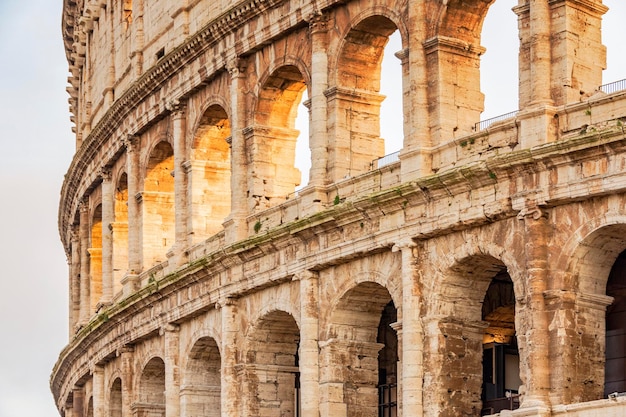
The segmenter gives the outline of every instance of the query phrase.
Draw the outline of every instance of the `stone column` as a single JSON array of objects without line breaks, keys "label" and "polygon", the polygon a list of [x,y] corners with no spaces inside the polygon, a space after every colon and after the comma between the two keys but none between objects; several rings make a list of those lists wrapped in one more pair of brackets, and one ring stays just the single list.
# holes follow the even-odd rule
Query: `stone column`
[{"label": "stone column", "polygon": [[299,366],[301,391],[300,395],[301,401],[301,417],[319,417],[319,318],[319,280],[317,272],[303,271],[294,278],[300,281],[300,304],[301,316],[300,325]]},{"label": "stone column", "polygon": [[237,337],[240,332],[237,303],[235,299],[227,298],[219,301],[217,307],[221,309],[222,328],[221,369],[221,412],[223,417],[239,417],[239,410],[241,398],[238,388],[237,371],[237,347],[238,339]]},{"label": "stone column", "polygon": [[400,394],[401,415],[416,417],[423,416],[423,378],[424,333],[420,315],[421,309],[422,295],[418,285],[414,255],[413,255],[416,245],[410,238],[397,243],[393,248],[394,251],[401,251],[402,263],[402,287],[401,324],[398,323],[399,330],[398,335],[401,352],[399,356],[401,363],[399,369],[401,374],[398,379]]},{"label": "stone column", "polygon": [[101,304],[107,305],[111,303],[113,299],[113,247],[112,224],[114,220],[114,210],[115,192],[111,177],[110,168],[105,167],[101,170],[102,186],[102,295],[100,301]]},{"label": "stone column", "polygon": [[139,78],[143,72],[143,59],[144,37],[144,26],[143,22],[144,6],[144,0],[134,0],[133,5],[132,16],[133,20],[131,26],[131,54],[130,54],[132,73],[132,78],[135,79]]},{"label": "stone column", "polygon": [[[439,74],[431,80],[428,95],[431,109],[429,115],[432,146],[437,146],[462,136],[472,134],[475,123],[479,122],[481,113],[484,109],[484,96],[480,90],[480,57],[486,49],[468,43],[459,39],[441,36],[430,39],[424,43],[428,74]],[[412,123],[422,124],[413,119]]]},{"label": "stone column", "polygon": [[72,392],[73,392],[72,397],[73,398],[72,403],[73,412],[72,417],[84,417],[84,388],[74,388]]},{"label": "stone column", "polygon": [[70,302],[69,309],[69,336],[72,337],[76,330],[76,327],[80,321],[81,293],[81,279],[80,270],[81,266],[80,251],[80,237],[77,225],[72,225],[72,229],[70,238],[71,242],[70,268],[69,288],[70,292],[69,297]]},{"label": "stone column", "polygon": [[426,12],[426,2],[410,2],[408,8],[408,33],[407,48],[397,54],[402,61],[403,87],[404,145],[400,155],[402,181],[404,182],[431,174],[431,161],[430,154],[431,143],[430,130],[424,127],[430,125],[428,86],[429,73],[427,72],[426,57],[423,40],[427,39],[425,18]]},{"label": "stone column", "polygon": [[245,116],[246,112],[245,93],[245,63],[238,58],[229,63],[227,67],[231,77],[230,91],[231,101],[231,193],[231,212],[225,222],[226,240],[227,244],[243,239],[248,235],[246,218],[248,213],[247,206],[247,193],[248,165],[246,155],[245,139],[243,133],[246,123]]},{"label": "stone column", "polygon": [[545,214],[538,206],[522,209],[517,218],[523,221],[526,262],[526,292],[523,296],[520,322],[526,325],[521,325],[518,336],[520,351],[520,361],[527,363],[524,383],[526,391],[522,398],[521,407],[534,407],[538,409],[538,413],[548,413],[550,404],[549,400],[550,388],[550,372],[552,367],[549,360],[550,349],[548,324],[544,294],[547,290],[548,270],[548,247],[550,227]]},{"label": "stone column", "polygon": [[179,417],[180,413],[180,373],[179,364],[180,360],[179,345],[179,325],[167,324],[160,330],[165,339],[164,343],[165,347],[165,412],[165,417]]},{"label": "stone column", "polygon": [[187,227],[190,214],[187,196],[188,196],[188,171],[184,165],[187,160],[186,127],[186,106],[176,101],[168,103],[168,108],[171,112],[173,139],[174,163],[175,203],[175,241],[173,251],[177,260],[176,264],[181,266],[184,262],[184,252],[189,246],[190,232]]},{"label": "stone column", "polygon": [[327,132],[328,106],[325,92],[328,87],[328,60],[327,56],[328,44],[327,34],[328,26],[328,16],[324,14],[315,14],[309,18],[309,30],[311,41],[312,54],[311,71],[311,95],[309,145],[311,152],[311,166],[309,174],[309,186],[320,187],[328,183],[327,173],[328,155],[328,136]]},{"label": "stone column", "polygon": [[105,417],[105,409],[104,386],[104,368],[100,365],[95,365],[92,371],[93,401],[93,417]]},{"label": "stone column", "polygon": [[80,214],[80,223],[79,227],[80,241],[80,312],[79,325],[83,325],[87,323],[91,314],[90,307],[90,284],[89,280],[90,272],[88,247],[89,249],[89,228],[90,224],[89,219],[89,208],[88,199],[83,199],[80,204],[79,208]]},{"label": "stone column", "polygon": [[121,360],[122,397],[122,416],[132,416],[132,411],[131,407],[133,400],[133,392],[134,368],[133,361],[134,347],[130,346],[125,346],[117,350],[116,354]]},{"label": "stone column", "polygon": [[530,75],[531,79],[530,90],[530,106],[542,104],[552,104],[551,91],[552,84],[551,79],[551,21],[549,0],[529,0],[530,10],[530,20],[529,24],[530,28]]},{"label": "stone column", "polygon": [[141,230],[141,218],[138,198],[139,194],[139,173],[140,141],[138,137],[132,136],[128,136],[125,142],[126,148],[126,166],[128,187],[128,269],[127,273],[122,280],[124,296],[126,296],[138,289],[139,283],[139,274],[142,269]]}]

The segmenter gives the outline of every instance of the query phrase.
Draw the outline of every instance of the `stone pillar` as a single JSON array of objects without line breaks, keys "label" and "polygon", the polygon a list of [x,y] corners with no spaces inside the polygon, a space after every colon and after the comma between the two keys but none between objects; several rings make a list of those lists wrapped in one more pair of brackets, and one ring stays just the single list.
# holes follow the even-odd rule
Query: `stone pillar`
[{"label": "stone pillar", "polygon": [[377,92],[340,87],[332,87],[325,92],[329,107],[328,126],[330,136],[328,151],[328,181],[332,183],[368,172],[374,159],[384,156],[384,142],[378,134],[380,121],[379,116],[381,103],[385,97]]},{"label": "stone pillar", "polygon": [[398,323],[398,341],[401,348],[399,355],[401,363],[399,367],[400,374],[398,380],[401,410],[401,415],[416,417],[423,416],[423,390],[424,376],[423,372],[424,334],[420,314],[421,310],[422,295],[418,285],[415,262],[413,252],[416,245],[411,239],[407,239],[394,246],[393,251],[401,251],[402,263],[402,287],[401,324]]},{"label": "stone pillar", "polygon": [[439,74],[430,81],[428,93],[430,113],[429,115],[432,146],[440,145],[462,136],[472,134],[475,123],[479,122],[481,113],[484,109],[484,96],[480,90],[480,55],[484,53],[485,49],[479,46],[469,44],[461,40],[443,36],[439,36],[424,42],[427,64],[427,70],[429,74]]},{"label": "stone pillar", "polygon": [[89,218],[89,205],[87,199],[83,199],[80,204],[79,208],[80,214],[80,223],[79,227],[80,241],[80,312],[79,325],[83,325],[87,323],[91,314],[90,307],[90,285],[89,278],[90,274],[89,261],[89,255],[88,251],[89,245],[89,229],[90,225]]},{"label": "stone pillar", "polygon": [[530,54],[530,106],[552,104],[551,89],[552,85],[551,74],[551,21],[549,0],[529,0]]},{"label": "stone pillar", "polygon": [[300,374],[301,400],[301,417],[319,417],[319,311],[319,278],[316,272],[305,271],[294,278],[300,280],[300,310],[302,315],[300,322],[299,369]]},{"label": "stone pillar", "polygon": [[107,305],[111,303],[113,299],[113,247],[112,224],[114,220],[114,210],[115,192],[111,177],[110,168],[106,167],[101,170],[102,186],[102,295],[100,301],[101,304]]},{"label": "stone pillar", "polygon": [[92,371],[93,403],[93,417],[105,417],[104,376],[104,368],[100,365],[95,365]]},{"label": "stone pillar", "polygon": [[552,366],[549,360],[550,350],[550,339],[544,294],[547,290],[548,270],[548,248],[550,228],[546,214],[538,206],[524,208],[517,217],[524,222],[523,226],[525,234],[524,239],[526,260],[525,267],[527,275],[526,280],[526,293],[523,298],[519,322],[522,323],[518,332],[518,337],[520,352],[520,363],[527,363],[525,377],[525,394],[522,398],[521,407],[534,407],[541,411],[537,413],[548,413],[550,405],[549,397],[550,391],[550,373]]},{"label": "stone pillar", "polygon": [[160,330],[164,337],[165,353],[165,385],[166,389],[165,394],[165,417],[179,417],[180,413],[180,373],[179,364],[180,360],[179,345],[179,325],[167,324]]},{"label": "stone pillar", "polygon": [[[383,345],[378,343],[350,340],[331,339],[320,343],[320,416],[345,417],[356,415],[370,416],[377,414],[378,394],[377,386],[378,378],[378,354]],[[345,381],[350,381],[349,385]]]},{"label": "stone pillar", "polygon": [[277,127],[255,125],[255,128],[248,128],[244,130],[244,139],[251,158],[248,174],[248,209],[250,213],[263,210],[285,201],[288,194],[292,193],[300,179],[300,171],[292,165],[295,158],[295,140],[298,131],[292,129]]},{"label": "stone pillar", "polygon": [[135,79],[139,78],[143,72],[143,66],[144,57],[143,59],[144,37],[144,23],[143,19],[144,11],[144,0],[134,0],[132,13],[133,19],[131,26],[131,54],[130,54],[132,73],[132,78]]},{"label": "stone pillar", "polygon": [[116,354],[121,360],[122,397],[122,416],[132,416],[132,411],[131,407],[134,393],[133,383],[134,379],[134,360],[133,362],[134,347],[130,346],[126,346],[117,350]]},{"label": "stone pillar", "polygon": [[237,351],[238,335],[241,331],[238,319],[238,315],[237,300],[230,298],[226,298],[219,301],[217,307],[221,309],[222,331],[221,364],[221,411],[223,417],[240,417],[239,411],[241,398],[241,394],[238,389],[239,384],[237,377]]},{"label": "stone pillar", "polygon": [[138,198],[139,194],[140,142],[139,138],[129,135],[126,141],[126,166],[128,186],[128,267],[127,273],[122,280],[124,296],[127,296],[139,288],[139,274],[142,270],[141,228],[141,218]]},{"label": "stone pillar", "polygon": [[80,239],[79,231],[77,225],[72,225],[72,228],[70,238],[71,244],[69,288],[70,292],[69,297],[69,336],[72,337],[76,330],[76,327],[80,321],[81,295],[81,277],[80,270],[81,266]]},{"label": "stone pillar", "polygon": [[[402,182],[405,182],[431,174],[431,143],[430,130],[424,127],[430,125],[428,86],[428,79],[429,75],[426,63],[426,55],[423,40],[427,38],[425,21],[426,9],[425,2],[410,2],[408,8],[408,48],[395,54],[402,60],[403,86],[404,145],[400,154]],[[437,77],[433,73],[432,78]]]},{"label": "stone pillar", "polygon": [[84,417],[84,388],[74,388],[72,392],[72,408],[73,410],[72,417]]},{"label": "stone pillar", "polygon": [[229,244],[245,238],[248,234],[246,218],[248,214],[247,205],[247,192],[248,164],[246,156],[245,138],[243,133],[246,123],[245,116],[246,112],[245,93],[245,63],[239,59],[235,59],[227,67],[231,76],[230,92],[231,100],[231,182],[231,212],[224,224],[226,235],[226,243]]},{"label": "stone pillar", "polygon": [[309,145],[311,152],[311,166],[309,174],[309,185],[313,187],[320,187],[325,185],[330,181],[327,176],[328,152],[329,147],[327,130],[328,108],[327,100],[325,93],[328,87],[328,60],[327,56],[328,44],[327,34],[328,26],[328,16],[324,14],[317,14],[310,17],[309,22],[309,28],[312,52],[311,71],[311,96],[309,140]]},{"label": "stone pillar", "polygon": [[175,201],[174,205],[175,209],[175,241],[173,250],[177,265],[182,265],[184,262],[184,252],[190,245],[190,232],[188,229],[188,220],[190,213],[187,196],[188,196],[188,171],[184,165],[187,160],[186,127],[186,106],[177,101],[168,103],[168,108],[171,112],[173,139],[174,165]]},{"label": "stone pillar", "polygon": [[[606,49],[601,42],[601,21],[608,8],[600,2],[592,1],[566,0],[549,1],[551,21],[551,41],[552,77],[554,86],[553,97],[555,105],[563,105],[580,101],[592,95],[602,83],[602,72],[606,65]],[[586,52],[580,54],[581,49]]]}]

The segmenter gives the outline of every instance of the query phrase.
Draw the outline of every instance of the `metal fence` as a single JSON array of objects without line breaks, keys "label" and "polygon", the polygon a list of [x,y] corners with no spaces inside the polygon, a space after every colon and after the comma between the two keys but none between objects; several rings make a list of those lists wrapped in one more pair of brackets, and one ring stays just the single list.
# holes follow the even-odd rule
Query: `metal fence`
[{"label": "metal fence", "polygon": [[489,119],[483,120],[475,124],[474,131],[478,132],[487,128],[492,124],[496,122],[513,118],[517,116],[518,110],[511,112],[500,115]]},{"label": "metal fence", "polygon": [[598,90],[608,94],[623,90],[626,90],[626,79],[621,80],[610,83],[599,86]]},{"label": "metal fence", "polygon": [[373,160],[371,164],[372,169],[378,169],[391,164],[399,161],[399,157],[400,151],[396,151],[396,152],[389,154],[377,159]]}]

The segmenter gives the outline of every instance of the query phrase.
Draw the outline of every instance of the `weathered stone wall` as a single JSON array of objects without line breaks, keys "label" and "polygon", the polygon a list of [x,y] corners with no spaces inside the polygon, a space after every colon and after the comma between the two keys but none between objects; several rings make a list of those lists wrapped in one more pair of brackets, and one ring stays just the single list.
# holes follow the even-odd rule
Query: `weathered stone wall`
[{"label": "weathered stone wall", "polygon": [[[75,123],[77,150],[61,190],[59,228],[69,261],[70,339],[52,373],[51,386],[60,413],[67,417],[170,416],[375,417],[384,409],[397,416],[477,416],[498,412],[503,402],[521,407],[500,415],[563,416],[622,415],[626,410],[622,397],[606,399],[605,368],[607,344],[605,326],[621,322],[609,306],[620,294],[626,235],[626,92],[597,92],[606,55],[600,39],[601,17],[607,10],[600,1],[521,1],[514,10],[519,18],[520,109],[515,116],[481,128],[480,31],[490,3],[478,0],[406,2],[392,0],[307,2],[272,0],[223,1],[65,0],[63,30],[70,71],[70,105]],[[380,62],[388,37],[398,29],[401,39],[404,146],[395,162],[379,167],[376,159],[384,154],[384,139],[380,137]],[[312,169],[302,185],[295,161],[296,141],[308,139]],[[308,109],[309,137],[299,139],[294,120],[302,100]]]}]

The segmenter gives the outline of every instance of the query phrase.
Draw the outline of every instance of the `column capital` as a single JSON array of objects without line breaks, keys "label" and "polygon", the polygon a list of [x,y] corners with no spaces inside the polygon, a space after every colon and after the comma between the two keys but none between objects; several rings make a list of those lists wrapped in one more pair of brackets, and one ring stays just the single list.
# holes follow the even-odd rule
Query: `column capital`
[{"label": "column capital", "polygon": [[136,348],[132,345],[126,345],[117,349],[116,350],[116,357],[119,357],[125,354],[130,353],[134,353],[135,349]]},{"label": "column capital", "polygon": [[181,103],[178,99],[174,99],[169,101],[165,104],[166,109],[172,113],[174,115],[183,116],[186,111],[187,106],[186,103]]},{"label": "column capital", "polygon": [[110,182],[112,178],[112,171],[110,166],[106,165],[102,167],[101,167],[99,175],[103,182]]},{"label": "column capital", "polygon": [[309,24],[309,29],[310,33],[323,32],[327,31],[329,18],[328,14],[322,12],[316,11],[312,11],[305,19]]},{"label": "column capital", "polygon": [[124,145],[126,148],[127,152],[132,152],[136,150],[138,145],[139,145],[139,137],[135,135],[129,134],[123,140]]},{"label": "column capital", "polygon": [[238,302],[237,298],[231,297],[223,297],[218,300],[215,304],[216,311],[226,306],[237,306]]},{"label": "column capital", "polygon": [[411,238],[409,237],[405,237],[396,242],[392,247],[392,252],[396,252],[401,251],[405,249],[412,249],[416,247],[417,247],[417,243]]},{"label": "column capital", "polygon": [[315,271],[305,270],[297,273],[293,275],[292,280],[295,281],[302,281],[307,280],[318,279],[319,277],[319,273]]},{"label": "column capital", "polygon": [[88,197],[84,197],[80,200],[79,205],[79,210],[81,214],[87,214],[89,211],[89,201]]},{"label": "column capital", "polygon": [[244,77],[243,76],[247,67],[245,60],[237,56],[227,62],[225,66],[227,70],[230,74],[232,78]]},{"label": "column capital", "polygon": [[162,336],[167,333],[175,333],[179,332],[180,328],[181,327],[177,324],[173,323],[167,323],[161,327],[159,333]]}]

